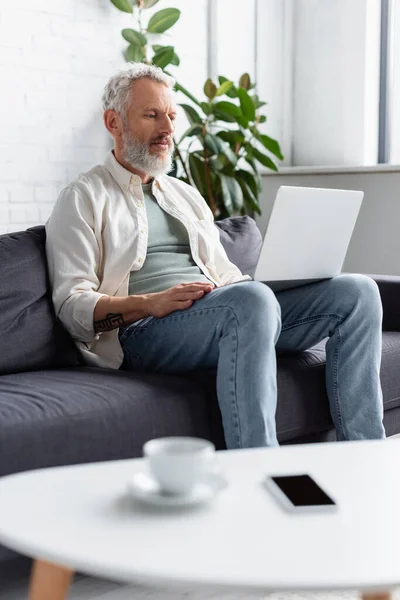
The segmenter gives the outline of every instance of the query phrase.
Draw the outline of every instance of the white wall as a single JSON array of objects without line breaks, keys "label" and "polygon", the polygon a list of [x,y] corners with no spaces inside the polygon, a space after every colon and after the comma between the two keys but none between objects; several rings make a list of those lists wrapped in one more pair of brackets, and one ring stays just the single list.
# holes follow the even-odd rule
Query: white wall
[{"label": "white wall", "polygon": [[292,74],[293,32],[293,3],[298,0],[257,0],[257,23],[258,27],[256,65],[258,86],[257,90],[261,99],[269,104],[264,108],[269,120],[263,126],[265,133],[280,141],[285,160],[282,164],[290,165],[292,161],[292,127],[293,105]]},{"label": "white wall", "polygon": [[248,72],[253,80],[255,76],[255,42],[254,38],[255,22],[255,0],[246,0],[246,6],[244,10],[243,5],[243,0],[217,0],[215,4],[216,8],[216,19],[217,53],[215,69],[218,75],[222,75],[236,82],[243,73]]},{"label": "white wall", "polygon": [[319,173],[310,173],[306,168],[302,174],[301,169],[288,174],[269,175],[263,176],[263,191],[261,200],[262,216],[258,218],[258,224],[262,232],[266,230],[276,192],[281,185],[286,185],[364,190],[365,194],[359,217],[350,244],[344,267],[345,271],[352,272],[400,275],[400,168],[385,171],[373,170],[367,172]]},{"label": "white wall", "polygon": [[390,162],[393,164],[400,164],[400,0],[393,0],[392,31],[392,37],[393,45],[391,55],[391,65],[392,69],[391,86],[392,94],[390,108],[391,121],[390,126],[391,130],[390,141]]},{"label": "white wall", "polygon": [[293,165],[362,165],[375,164],[377,160],[379,78],[380,0],[295,0],[294,4],[293,127]]},{"label": "white wall", "polygon": [[120,62],[119,30],[121,21],[120,14],[105,0],[52,0],[0,0],[0,78],[2,91],[0,95],[0,110],[2,117],[2,132],[0,144],[0,232],[12,231],[43,222],[47,219],[59,190],[79,173],[101,160],[110,145],[103,129],[101,119],[101,96],[105,81]]},{"label": "white wall", "polygon": [[[102,122],[101,96],[104,86],[110,75],[125,64],[121,52],[126,45],[120,34],[121,28],[133,26],[132,16],[119,11],[107,0],[0,0],[0,111],[2,118],[0,145],[0,233],[20,230],[46,221],[60,190],[80,173],[103,161],[111,142]],[[189,5],[187,0],[161,0],[153,11],[172,5],[182,9],[182,17],[173,30],[173,41],[182,60],[179,75],[187,87],[199,93],[206,78],[207,36],[206,0],[197,0]]]},{"label": "white wall", "polygon": [[[0,0],[0,79],[2,86],[0,109],[3,118],[0,145],[0,233],[18,230],[46,221],[60,190],[81,172],[102,161],[112,143],[102,124],[101,95],[108,77],[124,64],[121,53],[126,44],[120,36],[121,28],[135,26],[131,15],[119,11],[107,0]],[[249,0],[244,11],[242,0],[161,0],[152,10],[144,13],[145,20],[153,12],[172,5],[182,10],[181,18],[162,42],[174,44],[182,62],[179,67],[170,69],[182,84],[199,97],[208,74],[207,64],[210,33],[208,18],[209,1],[215,8],[215,51],[212,72],[236,79],[246,70],[258,79],[260,97],[268,102],[266,109],[269,119],[265,131],[281,140],[287,135],[291,114],[284,120],[282,111],[288,110],[284,87],[288,62],[287,35],[284,30],[285,6],[293,0]],[[187,127],[183,117],[178,126],[178,134]],[[258,6],[258,36],[255,35],[256,6]],[[178,101],[188,101],[181,96]]]}]

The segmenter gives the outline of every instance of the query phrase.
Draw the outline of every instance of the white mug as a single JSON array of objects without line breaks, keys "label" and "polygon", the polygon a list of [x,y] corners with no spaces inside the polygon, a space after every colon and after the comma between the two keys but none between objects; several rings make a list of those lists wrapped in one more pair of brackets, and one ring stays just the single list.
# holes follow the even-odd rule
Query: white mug
[{"label": "white mug", "polygon": [[163,491],[172,494],[188,494],[192,489],[212,467],[215,459],[215,446],[207,440],[193,437],[177,437],[156,438],[147,442],[143,448],[144,455],[147,460],[152,475]]}]

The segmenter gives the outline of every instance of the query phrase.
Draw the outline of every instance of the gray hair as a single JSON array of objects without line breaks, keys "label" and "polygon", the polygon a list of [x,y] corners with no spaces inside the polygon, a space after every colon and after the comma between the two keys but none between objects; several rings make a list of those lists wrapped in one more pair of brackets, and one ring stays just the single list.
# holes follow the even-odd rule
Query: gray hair
[{"label": "gray hair", "polygon": [[104,110],[108,109],[112,109],[119,113],[124,118],[125,118],[130,98],[131,86],[134,81],[144,78],[147,78],[166,85],[171,90],[175,84],[175,78],[165,74],[162,69],[156,66],[143,63],[130,63],[129,69],[122,71],[111,77],[104,89],[102,100]]}]

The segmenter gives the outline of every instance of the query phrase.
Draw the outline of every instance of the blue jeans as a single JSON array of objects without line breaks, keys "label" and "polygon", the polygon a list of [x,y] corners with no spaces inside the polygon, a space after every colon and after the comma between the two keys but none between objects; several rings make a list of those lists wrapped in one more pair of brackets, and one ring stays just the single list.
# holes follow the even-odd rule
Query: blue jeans
[{"label": "blue jeans", "polygon": [[326,387],[330,405],[330,410],[339,440],[384,439],[382,395],[380,384],[382,308],[378,288],[374,281],[364,275],[346,275],[274,294],[268,286],[259,282],[242,282],[213,290],[186,310],[174,312],[163,318],[149,317],[135,323],[120,332],[120,339],[124,352],[124,367],[132,370],[176,374],[202,369],[217,368],[217,395],[222,417],[227,448],[277,446],[275,416],[277,400],[276,354],[298,352],[309,348],[326,338]]}]

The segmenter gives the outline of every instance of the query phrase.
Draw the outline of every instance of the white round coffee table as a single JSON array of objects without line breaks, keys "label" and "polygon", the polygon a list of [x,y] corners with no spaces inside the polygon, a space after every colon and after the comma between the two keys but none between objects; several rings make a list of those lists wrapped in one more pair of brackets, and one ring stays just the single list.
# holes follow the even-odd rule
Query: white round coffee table
[{"label": "white round coffee table", "polygon": [[[292,446],[272,449],[219,452],[220,464],[230,484],[213,503],[187,511],[163,511],[138,506],[126,494],[127,482],[135,471],[143,469],[142,459],[40,470],[6,477],[0,480],[0,543],[36,559],[31,586],[31,600],[60,600],[65,598],[73,570],[120,581],[144,583],[156,586],[211,586],[225,591],[258,592],[309,590],[357,589],[369,597],[389,597],[388,591],[400,583],[400,446],[398,441],[382,441]],[[304,473],[312,474],[322,486],[337,499],[340,508],[333,514],[294,515],[285,513],[260,483],[266,474]]]}]

